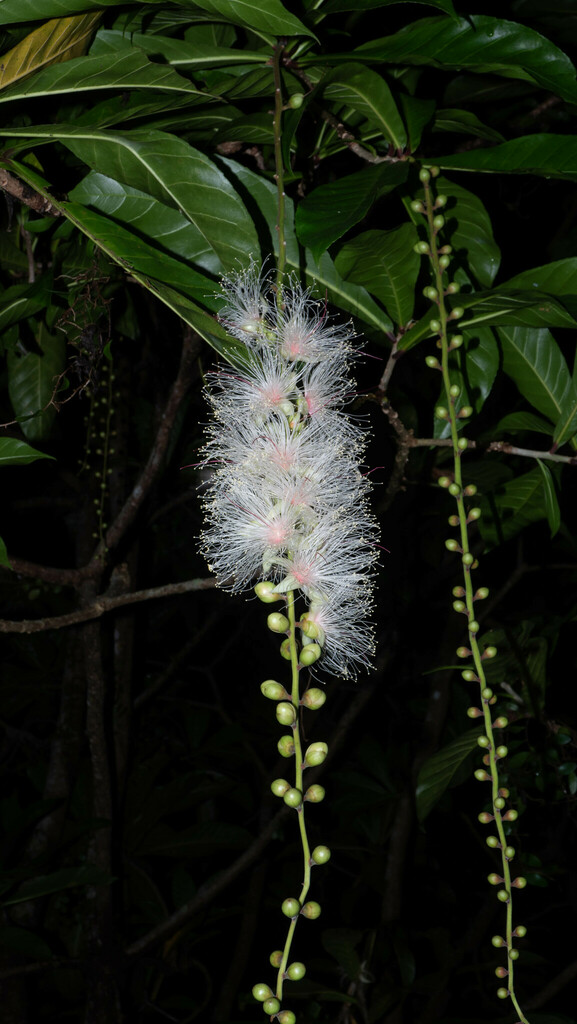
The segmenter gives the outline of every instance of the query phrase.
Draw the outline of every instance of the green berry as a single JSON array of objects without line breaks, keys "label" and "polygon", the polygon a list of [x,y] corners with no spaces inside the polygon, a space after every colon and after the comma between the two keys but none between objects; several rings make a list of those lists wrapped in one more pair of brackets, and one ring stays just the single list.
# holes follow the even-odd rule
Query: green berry
[{"label": "green berry", "polygon": [[287,898],[282,902],[281,909],[283,914],[291,919],[297,916],[301,910],[300,902],[295,898]]},{"label": "green berry", "polygon": [[301,914],[307,918],[312,920],[318,918],[321,913],[321,908],[318,902],[310,901],[305,903],[301,910]]},{"label": "green berry", "polygon": [[303,797],[301,791],[295,788],[288,788],[283,797],[284,801],[286,805],[295,809],[301,806]]},{"label": "green berry", "polygon": [[271,988],[266,983],[258,983],[252,987],[252,994],[255,1000],[262,1002],[272,997],[273,995]]},{"label": "green berry", "polygon": [[278,1013],[281,1005],[279,1000],[273,996],[265,1001],[263,1004],[263,1009],[267,1015],[272,1016]]},{"label": "green berry", "polygon": [[280,724],[286,726],[291,725],[295,722],[296,716],[296,711],[294,707],[291,703],[285,701],[278,704],[276,708],[276,717]]},{"label": "green berry", "polygon": [[260,689],[264,696],[272,700],[279,700],[286,699],[289,695],[281,684],[273,680],[267,680],[262,683]]},{"label": "green berry", "polygon": [[285,793],[291,789],[290,785],[288,781],[281,778],[276,778],[271,784],[271,790],[274,795],[280,797],[284,797]]},{"label": "green berry", "polygon": [[326,758],[328,751],[328,745],[324,742],[315,742],[308,747],[305,756],[305,764],[310,767],[317,766],[323,763]]},{"label": "green berry", "polygon": [[305,975],[306,969],[305,965],[301,962],[293,962],[288,966],[286,974],[289,979],[295,981],[302,979]]},{"label": "green berry", "polygon": [[277,633],[285,633],[289,628],[289,620],[284,614],[277,612],[271,612],[267,618],[267,625],[270,630]]},{"label": "green berry", "polygon": [[292,735],[285,735],[278,741],[277,748],[281,756],[287,758],[293,757],[295,752],[294,739]]},{"label": "green berry", "polygon": [[311,856],[311,861],[315,863],[313,864],[320,865],[327,863],[331,856],[331,851],[327,846],[319,845],[313,849]]}]

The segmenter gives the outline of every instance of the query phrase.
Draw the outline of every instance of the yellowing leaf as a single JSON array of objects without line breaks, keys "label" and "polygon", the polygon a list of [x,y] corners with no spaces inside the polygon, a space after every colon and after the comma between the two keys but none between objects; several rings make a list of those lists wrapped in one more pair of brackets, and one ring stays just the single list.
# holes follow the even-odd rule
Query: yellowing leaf
[{"label": "yellowing leaf", "polygon": [[26,36],[19,44],[5,54],[0,61],[0,90],[44,67],[80,56],[86,52],[94,30],[101,17],[102,11],[94,12],[49,20]]}]

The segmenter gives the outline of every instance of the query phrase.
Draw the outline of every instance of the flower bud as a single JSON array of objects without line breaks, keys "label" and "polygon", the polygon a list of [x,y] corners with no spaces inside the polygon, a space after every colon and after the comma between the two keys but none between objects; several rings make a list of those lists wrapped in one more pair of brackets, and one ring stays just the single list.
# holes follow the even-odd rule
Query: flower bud
[{"label": "flower bud", "polygon": [[481,769],[477,769],[474,773],[474,777],[475,777],[477,781],[490,781],[491,777],[485,770]]},{"label": "flower bud", "polygon": [[448,420],[449,416],[448,410],[442,406],[437,406],[435,409],[435,415],[437,419],[444,420]]},{"label": "flower bud", "polygon": [[261,581],[254,588],[256,596],[264,603],[272,603],[283,599],[283,595],[274,592],[275,583],[271,581]]},{"label": "flower bud", "polygon": [[290,661],[291,659],[291,654],[290,641],[288,637],[284,640],[283,640],[280,646],[280,654],[285,660]]},{"label": "flower bud", "polygon": [[463,679],[467,682],[478,682],[478,677],[474,670],[470,669],[465,669],[461,674]]},{"label": "flower bud", "polygon": [[412,212],[417,213],[425,213],[423,203],[419,200],[413,200],[410,204],[410,208]]},{"label": "flower bud", "polygon": [[[461,408],[457,415],[461,419],[470,418],[473,414],[473,409],[470,405],[466,405]],[[455,312],[454,310],[452,316]]]},{"label": "flower bud", "polygon": [[509,821],[513,821],[517,820],[518,816],[518,811],[515,809],[509,809],[503,816],[503,820]]},{"label": "flower bud", "polygon": [[527,879],[523,876],[519,876],[513,880],[511,884],[516,888],[521,889],[525,888],[527,885]]},{"label": "flower bud", "polygon": [[465,589],[461,586],[458,585],[452,588],[452,595],[455,597],[461,597],[459,598],[465,597],[466,593]]},{"label": "flower bud", "polygon": [[300,902],[295,898],[287,898],[282,902],[281,909],[283,914],[291,919],[297,916],[301,910]]},{"label": "flower bud", "polygon": [[505,806],[505,799],[501,797],[497,797],[494,801],[494,807],[498,810],[502,810]]},{"label": "flower bud", "polygon": [[294,739],[292,735],[285,735],[278,741],[277,748],[281,756],[287,758],[293,757],[295,752]]},{"label": "flower bud", "polygon": [[486,843],[491,849],[496,849],[500,846],[499,842],[498,837],[494,836],[488,836],[486,839]]},{"label": "flower bud", "polygon": [[425,362],[428,367],[440,370],[441,366],[436,356],[430,355],[426,357]]},{"label": "flower bud", "polygon": [[493,816],[487,812],[481,812],[478,816],[479,822],[483,824],[489,824],[493,820]]},{"label": "flower bud", "polygon": [[488,880],[491,885],[501,884],[504,880],[502,877],[495,873],[491,873],[488,877]]},{"label": "flower bud", "polygon": [[288,1010],[284,1010],[279,1013],[277,1017],[278,1024],[296,1024],[296,1016],[292,1011]]},{"label": "flower bud", "polygon": [[256,1001],[263,1002],[267,999],[271,998],[273,994],[272,991],[268,985],[264,983],[259,983],[254,985],[252,989],[252,995]]},{"label": "flower bud", "polygon": [[423,293],[424,297],[430,299],[428,300],[434,301],[438,300],[438,293],[437,289],[430,285],[423,288]]},{"label": "flower bud", "polygon": [[458,497],[461,493],[461,489],[458,483],[454,481],[450,485],[448,489],[449,493],[454,497]]},{"label": "flower bud", "polygon": [[426,168],[422,168],[419,172],[419,179],[423,184],[427,184],[430,180],[431,174]]},{"label": "flower bud", "polygon": [[263,1003],[263,1009],[266,1014],[270,1016],[276,1015],[280,1009],[281,1005],[279,1000],[274,996],[272,996]]},{"label": "flower bud", "polygon": [[506,968],[502,966],[500,966],[495,969],[495,974],[497,977],[502,979],[508,975],[508,972]]},{"label": "flower bud", "polygon": [[271,790],[274,795],[279,797],[283,797],[288,790],[290,790],[290,783],[285,779],[279,778],[274,780],[271,784]]},{"label": "flower bud", "polygon": [[509,893],[505,890],[503,889],[498,892],[497,893],[497,897],[499,901],[504,903],[509,901],[510,896]]},{"label": "flower bud", "polygon": [[450,350],[457,349],[461,347],[463,343],[464,339],[462,335],[456,334],[451,337],[449,347]]},{"label": "flower bud", "polygon": [[317,865],[321,865],[327,863],[331,856],[331,851],[327,846],[319,845],[313,849],[311,856],[311,862]]},{"label": "flower bud", "polygon": [[420,241],[414,245],[413,249],[417,254],[422,255],[426,255],[430,252],[428,243],[424,241]]},{"label": "flower bud", "polygon": [[438,194],[434,205],[437,208],[442,208],[446,206],[448,199],[447,195],[442,194]]},{"label": "flower bud", "polygon": [[469,442],[467,438],[463,437],[460,437],[457,442],[457,449],[460,451],[465,451],[468,447]]},{"label": "flower bud", "polygon": [[324,742],[315,742],[308,747],[305,756],[305,764],[310,767],[321,765],[325,760],[328,752],[328,745]]},{"label": "flower bud", "polygon": [[509,950],[509,959],[514,961],[518,959],[520,954],[518,950],[513,948]]},{"label": "flower bud", "polygon": [[437,231],[441,230],[445,223],[445,218],[440,214],[433,217],[433,228]]},{"label": "flower bud", "polygon": [[307,689],[299,703],[312,710],[316,710],[323,706],[326,701],[326,692],[316,687]]},{"label": "flower bud", "polygon": [[439,265],[442,271],[449,267],[451,261],[449,256],[444,255],[439,257]]},{"label": "flower bud", "polygon": [[508,749],[506,745],[501,745],[496,748],[495,754],[496,752],[496,757],[500,759],[506,757],[508,753]]},{"label": "flower bud", "polygon": [[306,971],[306,966],[301,962],[292,962],[287,968],[286,974],[289,979],[294,981],[302,979],[305,975]]},{"label": "flower bud", "polygon": [[441,322],[437,319],[433,319],[429,321],[429,327],[430,331],[434,334],[441,332]]},{"label": "flower bud", "polygon": [[467,716],[470,718],[475,719],[482,716],[482,711],[478,708],[473,706],[467,709]]},{"label": "flower bud", "polygon": [[494,935],[491,940],[492,944],[495,948],[500,948],[506,945],[506,943],[502,936],[498,935]]},{"label": "flower bud", "polygon": [[288,788],[283,797],[285,804],[290,807],[296,809],[302,805],[302,792],[296,788]]},{"label": "flower bud", "polygon": [[463,565],[468,567],[472,566],[474,560],[474,556],[469,552],[465,552],[462,557],[462,561]]},{"label": "flower bud", "polygon": [[455,600],[453,603],[453,608],[455,612],[460,613],[466,613],[466,604],[461,600]]},{"label": "flower bud", "polygon": [[319,803],[325,798],[325,791],[324,787],[318,784],[314,784],[307,789],[304,796],[304,800],[313,803]]},{"label": "flower bud", "polygon": [[504,850],[504,855],[507,860],[511,860],[514,858],[515,854],[515,848],[511,846],[507,846]]},{"label": "flower bud", "polygon": [[[474,600],[485,600],[489,595],[489,589],[486,587],[479,587],[475,593]],[[496,648],[495,651],[496,654]],[[493,656],[495,655],[490,655]]]},{"label": "flower bud", "polygon": [[509,994],[509,993],[508,989],[502,987],[497,990],[496,994],[498,999],[504,999],[508,998]]},{"label": "flower bud", "polygon": [[277,612],[271,612],[267,618],[267,625],[270,630],[277,633],[284,633],[288,631],[289,627],[289,620],[284,614]]},{"label": "flower bud", "polygon": [[321,908],[318,902],[313,901],[309,901],[302,907],[301,912],[302,915],[309,919],[315,919],[319,917],[321,913]]},{"label": "flower bud", "polygon": [[276,968],[279,968],[282,962],[283,954],[282,950],[276,950],[271,953],[269,959],[270,965]]},{"label": "flower bud", "polygon": [[264,696],[272,700],[280,700],[288,698],[290,696],[287,692],[282,684],[272,680],[267,680],[262,683],[260,689]]},{"label": "flower bud", "polygon": [[460,284],[456,281],[450,283],[447,288],[446,291],[447,294],[457,294],[460,290]]},{"label": "flower bud", "polygon": [[475,521],[480,518],[482,514],[482,510],[477,507],[473,507],[475,508],[470,509],[468,513],[468,521]]},{"label": "flower bud", "polygon": [[508,719],[504,716],[498,716],[493,723],[493,727],[497,729],[502,729],[508,726]]},{"label": "flower bud", "polygon": [[490,745],[490,741],[489,737],[485,735],[477,736],[477,744],[481,747],[487,749]]},{"label": "flower bud", "polygon": [[518,925],[514,930],[512,934],[516,937],[523,938],[527,935],[527,928],[522,925]]},{"label": "flower bud", "polygon": [[479,623],[475,620],[473,620],[469,622],[468,629],[470,633],[475,634],[479,631],[480,627]]},{"label": "flower bud", "polygon": [[291,108],[296,110],[301,108],[304,101],[304,94],[299,92],[295,92],[289,97],[288,103]]},{"label": "flower bud", "polygon": [[451,482],[451,478],[447,476],[443,476],[438,479],[438,485],[443,488],[448,488]]},{"label": "flower bud", "polygon": [[454,514],[448,517],[448,522],[450,526],[455,527],[459,526],[459,517]]},{"label": "flower bud", "polygon": [[[466,658],[471,655],[471,651],[468,647],[460,646],[456,651],[457,656],[460,658]],[[477,717],[482,712],[478,712],[478,709],[474,709],[475,714],[469,714],[469,717]],[[468,710],[471,711],[471,709]]]},{"label": "flower bud", "polygon": [[449,551],[454,552],[459,550],[460,546],[458,542],[455,538],[448,538],[445,542],[445,546]]},{"label": "flower bud", "polygon": [[276,716],[279,723],[286,726],[293,724],[296,718],[296,711],[293,705],[287,702],[280,702],[276,708]]},{"label": "flower bud", "polygon": [[310,643],[301,650],[299,657],[299,662],[301,666],[307,667],[315,663],[320,657],[322,653],[321,647],[316,643]]}]

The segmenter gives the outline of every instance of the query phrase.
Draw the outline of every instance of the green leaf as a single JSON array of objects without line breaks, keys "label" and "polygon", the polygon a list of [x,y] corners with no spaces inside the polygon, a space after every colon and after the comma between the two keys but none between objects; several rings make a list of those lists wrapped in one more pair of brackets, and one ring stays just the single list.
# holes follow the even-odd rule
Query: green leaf
[{"label": "green leaf", "polygon": [[263,33],[270,37],[295,36],[303,35],[315,38],[314,34],[300,21],[285,9],[279,0],[258,0],[258,4],[250,0],[195,0],[196,6],[217,16],[223,17],[232,23]]},{"label": "green leaf", "polygon": [[488,149],[478,149],[446,156],[435,157],[435,164],[445,169],[491,173],[527,173],[573,181],[577,180],[577,140],[576,136],[547,134],[543,133],[516,139]]},{"label": "green leaf", "polygon": [[168,66],[152,63],[141,51],[135,50],[128,53],[83,57],[39,71],[23,83],[18,83],[0,91],[0,103],[54,94],[79,93],[96,90],[113,89],[126,91],[131,90],[156,90],[186,94],[204,101],[214,98],[209,94],[204,93]]},{"label": "green leaf", "polygon": [[12,568],[9,560],[6,545],[3,539],[0,536],[0,565],[10,569]]},{"label": "green leaf", "polygon": [[33,316],[45,308],[49,303],[53,281],[50,275],[46,273],[31,285],[13,285],[0,294],[0,334],[6,331],[9,327],[25,318]]},{"label": "green leaf", "polygon": [[405,326],[411,319],[413,312],[416,282],[419,274],[421,260],[413,248],[418,239],[414,224],[406,223],[391,231],[368,231],[362,233],[343,246],[335,260],[335,267],[344,279],[362,285],[383,304],[393,322],[399,326]]},{"label": "green leaf", "polygon": [[[287,267],[296,271],[304,271],[308,286],[315,286],[327,295],[329,301],[383,333],[392,330],[392,323],[363,287],[344,281],[338,273],[330,256],[325,252],[317,262],[310,250],[305,250],[304,259],[298,244],[294,229],[294,206],[288,196],[285,201],[285,226]],[[228,169],[240,188],[246,191],[248,205],[250,198],[256,205],[255,220],[262,238],[262,252],[275,252],[278,256],[277,207],[276,185],[235,162],[220,157],[219,164]]]},{"label": "green leaf", "polygon": [[23,465],[28,464],[39,459],[52,459],[54,457],[35,449],[19,439],[3,437],[0,440],[0,467],[10,465]]},{"label": "green leaf", "polygon": [[97,24],[101,17],[101,11],[90,14],[84,14],[50,20],[34,30],[3,56],[0,65],[0,90],[23,78],[27,77],[42,68],[78,57],[85,52]]},{"label": "green leaf", "polygon": [[501,286],[505,290],[516,289],[537,290],[550,295],[558,297],[562,303],[573,316],[577,316],[577,258],[573,257],[551,262],[546,265],[527,270],[515,276]]},{"label": "green leaf", "polygon": [[555,339],[548,330],[522,327],[501,327],[498,331],[503,351],[503,369],[515,382],[521,393],[533,407],[546,416],[555,424],[559,422],[566,395],[569,389],[570,377],[565,359]]},{"label": "green leaf", "polygon": [[260,51],[245,49],[234,49],[226,47],[212,46],[197,42],[196,35],[189,39],[183,40],[155,34],[132,33],[128,36],[124,31],[110,29],[106,30],[100,29],[89,52],[91,56],[100,56],[121,51],[132,51],[137,48],[147,54],[156,57],[161,56],[166,63],[172,67],[190,70],[247,64],[267,64],[270,59],[270,49]]},{"label": "green leaf", "polygon": [[408,137],[410,148],[413,153],[418,149],[423,130],[432,121],[436,108],[435,100],[416,97],[406,93],[400,93],[398,98],[404,121],[407,127]]},{"label": "green leaf", "polygon": [[58,381],[66,366],[65,344],[64,335],[50,335],[42,322],[38,330],[37,344],[40,351],[30,351],[23,353],[17,350],[8,353],[8,390],[15,415],[26,437],[30,440],[42,440],[48,437],[57,411],[56,406],[52,402],[58,387]]},{"label": "green leaf", "polygon": [[543,485],[544,494],[545,510],[551,533],[551,537],[555,536],[559,529],[561,524],[561,515],[552,474],[547,464],[538,458],[537,464],[541,472]]},{"label": "green leaf", "polygon": [[30,21],[37,21],[71,15],[89,10],[99,10],[108,6],[113,6],[117,4],[117,0],[2,0],[0,7],[0,25],[18,24]]},{"label": "green leaf", "polygon": [[562,304],[551,296],[535,292],[510,290],[503,286],[494,289],[490,292],[480,292],[469,295],[461,293],[458,297],[458,303],[467,311],[467,316],[461,322],[460,326],[464,327],[483,323],[490,326],[503,324],[512,326],[539,327],[543,326],[574,327],[577,322]]},{"label": "green leaf", "polygon": [[40,876],[21,883],[14,894],[10,897],[1,901],[1,905],[9,906],[82,885],[108,885],[114,879],[91,865],[87,865],[80,867],[61,870],[48,875]]},{"label": "green leaf", "polygon": [[553,437],[554,444],[558,447],[566,442],[571,440],[577,432],[577,374],[574,373],[567,392],[562,401],[559,419],[556,425]]},{"label": "green leaf", "polygon": [[529,472],[506,482],[493,494],[482,496],[479,502],[483,513],[479,521],[480,531],[483,538],[489,545],[494,546],[509,540],[529,525],[547,516],[547,512],[542,471],[536,467]]},{"label": "green leaf", "polygon": [[402,64],[430,65],[435,67],[460,70],[469,69],[479,73],[498,74],[530,82],[572,103],[577,102],[577,79],[573,63],[566,54],[538,32],[524,25],[484,15],[470,15],[466,18],[435,17],[423,19],[407,26],[391,36],[372,41],[359,47],[351,56]]},{"label": "green leaf", "polygon": [[330,100],[339,105],[351,107],[381,132],[385,139],[398,150],[402,150],[406,145],[407,141],[406,131],[402,119],[390,88],[381,76],[359,62],[346,65],[340,65],[329,72],[319,85],[325,100]]},{"label": "green leaf", "polygon": [[477,748],[477,738],[481,735],[482,729],[476,728],[468,731],[456,740],[437,752],[422,765],[419,773],[415,796],[418,821],[422,823],[445,792],[459,768],[470,753]]},{"label": "green leaf", "polygon": [[551,423],[534,413],[526,411],[521,411],[509,414],[502,418],[494,429],[495,434],[508,431],[513,432],[520,431],[541,433],[551,437],[552,429]]},{"label": "green leaf", "polygon": [[454,258],[465,261],[467,266],[480,284],[485,287],[491,286],[499,268],[501,259],[500,250],[494,239],[491,220],[481,200],[472,192],[441,175],[437,180],[436,185],[439,193],[447,194],[449,201],[444,210],[447,232],[454,250]]},{"label": "green leaf", "polygon": [[408,175],[408,166],[405,162],[372,166],[317,188],[299,204],[296,214],[296,229],[299,240],[310,249],[316,260],[335,241],[366,216],[376,200],[405,182]]},{"label": "green leaf", "polygon": [[225,268],[238,267],[239,261],[244,264],[259,247],[253,223],[237,193],[214,163],[202,153],[175,136],[159,131],[136,130],[123,133],[77,128],[67,125],[57,125],[20,130],[15,129],[7,133],[61,141],[77,156],[95,170],[153,196],[183,212],[196,226]]},{"label": "green leaf", "polygon": [[439,109],[435,116],[433,127],[435,131],[470,135],[492,142],[500,142],[505,141],[503,135],[496,130],[484,124],[473,112],[462,109]]},{"label": "green leaf", "polygon": [[323,14],[328,14],[337,13],[345,11],[356,11],[374,9],[401,3],[418,3],[433,7],[444,13],[455,15],[452,0],[330,0],[322,8]]}]

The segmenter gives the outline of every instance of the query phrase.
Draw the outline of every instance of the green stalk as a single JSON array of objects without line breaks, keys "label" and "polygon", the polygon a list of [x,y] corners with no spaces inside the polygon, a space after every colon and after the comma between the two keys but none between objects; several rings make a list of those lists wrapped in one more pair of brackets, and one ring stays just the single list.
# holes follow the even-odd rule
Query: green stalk
[{"label": "green stalk", "polygon": [[275,171],[275,177],[277,188],[278,221],[277,225],[278,237],[277,284],[278,293],[277,304],[280,308],[282,304],[282,285],[286,262],[285,212],[284,171],[282,152],[282,119],[283,105],[281,71],[281,60],[284,49],[284,44],[279,43],[274,47],[272,63],[274,78],[275,100],[273,125],[274,137]]},{"label": "green stalk", "polygon": [[[470,549],[468,530],[469,517],[465,505],[465,498],[475,493],[476,488],[463,486],[461,457],[467,446],[466,439],[458,437],[456,403],[458,396],[452,390],[449,362],[451,347],[448,331],[449,321],[458,319],[447,310],[445,299],[446,291],[437,238],[440,227],[435,224],[435,202],[428,172],[421,172],[425,195],[424,210],[427,220],[431,262],[437,295],[439,328],[438,332],[441,345],[441,369],[452,441],[454,472],[454,484],[449,484],[449,490],[456,500],[463,574],[465,611],[468,621],[468,636],[470,652],[473,658],[474,670],[465,670],[463,674],[467,681],[477,681],[480,689],[481,706],[485,735],[479,738],[488,759],[488,774],[491,780],[492,811],[497,833],[496,841],[488,844],[500,849],[503,881],[499,896],[506,905],[506,925],[505,944],[507,951],[507,989],[499,989],[498,996],[510,998],[522,1024],[529,1024],[518,1003],[514,988],[514,964],[518,954],[513,945],[514,940],[511,871],[509,866],[515,851],[507,843],[502,812],[504,800],[499,782],[498,761],[503,754],[498,753],[490,707],[497,701],[487,684],[483,661],[489,654],[481,652],[477,638],[479,626],[475,618],[474,604],[476,597],[472,580],[472,571],[478,565]],[[498,947],[501,943],[498,936],[494,944]]]}]

